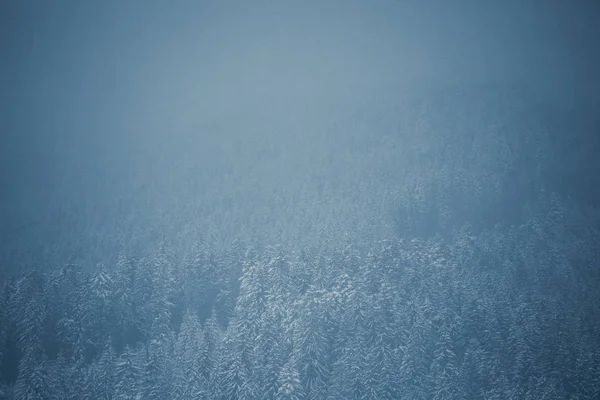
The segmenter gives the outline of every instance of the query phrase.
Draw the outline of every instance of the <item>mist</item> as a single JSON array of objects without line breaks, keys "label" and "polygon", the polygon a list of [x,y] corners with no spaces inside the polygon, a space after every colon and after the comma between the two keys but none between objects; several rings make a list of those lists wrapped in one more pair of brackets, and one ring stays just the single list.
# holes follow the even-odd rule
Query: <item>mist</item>
[{"label": "mist", "polygon": [[600,7],[592,1],[256,1],[0,1],[0,399],[217,399],[329,400],[374,399],[596,399],[600,391],[600,265],[600,78]]},{"label": "mist", "polygon": [[59,259],[115,249],[93,250],[102,242],[118,240],[117,248],[134,240],[146,243],[156,236],[176,242],[202,236],[221,244],[237,238],[304,246],[351,236],[365,240],[393,236],[397,229],[390,221],[396,211],[393,197],[404,186],[400,152],[424,136],[409,130],[417,115],[401,116],[408,105],[440,98],[439,91],[465,90],[499,94],[513,87],[526,94],[528,104],[548,103],[571,107],[577,99],[589,97],[598,87],[594,20],[598,10],[585,3],[546,5],[538,2],[462,3],[385,1],[370,5],[365,2],[184,2],[104,2],[92,4],[66,1],[58,3],[10,2],[3,4],[2,59],[2,234],[13,255],[35,247],[37,253],[60,253]]}]

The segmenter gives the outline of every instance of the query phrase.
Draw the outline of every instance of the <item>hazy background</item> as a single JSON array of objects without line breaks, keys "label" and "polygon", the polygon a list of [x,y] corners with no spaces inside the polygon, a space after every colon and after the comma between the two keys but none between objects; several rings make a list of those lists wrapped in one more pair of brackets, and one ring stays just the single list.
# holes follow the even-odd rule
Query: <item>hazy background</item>
[{"label": "hazy background", "polygon": [[[123,246],[166,239],[186,246],[200,237],[218,244],[238,238],[309,245],[338,240],[368,240],[402,233],[395,220],[405,183],[417,164],[409,157],[438,142],[427,141],[426,108],[445,90],[456,94],[466,91],[471,105],[462,109],[466,114],[479,107],[479,92],[489,97],[482,108],[509,107],[509,116],[543,104],[546,110],[575,110],[580,103],[594,111],[599,86],[599,7],[592,1],[397,1],[175,1],[3,1],[0,5],[0,230],[3,263],[18,268],[41,258],[53,264],[68,256],[95,260]],[[459,95],[453,94],[443,101],[452,107]],[[494,121],[479,116],[472,118],[493,125]],[[488,100],[508,92],[512,97]]]}]

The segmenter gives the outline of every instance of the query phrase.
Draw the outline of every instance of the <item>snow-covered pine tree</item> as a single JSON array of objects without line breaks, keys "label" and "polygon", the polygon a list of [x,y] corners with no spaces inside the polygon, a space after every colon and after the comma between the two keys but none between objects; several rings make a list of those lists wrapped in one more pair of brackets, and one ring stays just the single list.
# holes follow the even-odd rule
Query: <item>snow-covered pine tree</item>
[{"label": "snow-covered pine tree", "polygon": [[140,353],[139,349],[126,346],[123,352],[117,359],[115,365],[115,374],[116,378],[115,387],[115,399],[122,400],[137,400],[141,395],[140,387],[142,375],[142,369],[140,365],[144,360]]},{"label": "snow-covered pine tree", "polygon": [[117,380],[116,371],[116,364],[117,360],[112,346],[111,339],[109,338],[104,342],[103,350],[99,359],[90,366],[86,381],[86,393],[89,399],[108,400],[112,400],[115,395],[115,388]]},{"label": "snow-covered pine tree", "polygon": [[294,367],[290,361],[280,369],[277,381],[277,391],[275,394],[275,400],[304,400],[305,396],[304,390],[300,378],[300,374]]},{"label": "snow-covered pine tree", "polygon": [[210,376],[208,347],[205,338],[204,331],[196,314],[189,309],[184,315],[180,331],[176,341],[173,367],[174,385],[173,400],[185,400],[199,398],[209,398],[209,382]]},{"label": "snow-covered pine tree", "polygon": [[14,386],[14,396],[15,400],[44,400],[51,399],[52,393],[50,387],[49,371],[48,370],[49,364],[45,354],[38,352],[34,346],[26,349],[24,354],[19,364],[19,374]]}]

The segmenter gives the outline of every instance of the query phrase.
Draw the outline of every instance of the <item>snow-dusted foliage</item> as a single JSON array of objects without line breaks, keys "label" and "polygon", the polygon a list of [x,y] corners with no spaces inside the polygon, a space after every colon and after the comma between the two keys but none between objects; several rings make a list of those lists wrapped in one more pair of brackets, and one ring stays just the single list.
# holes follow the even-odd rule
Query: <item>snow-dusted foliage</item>
[{"label": "snow-dusted foliage", "polygon": [[297,400],[600,399],[600,103],[597,1],[355,1],[343,0],[259,1],[0,1],[0,400]]},{"label": "snow-dusted foliage", "polygon": [[[168,282],[182,281],[189,272],[174,260],[169,268],[161,267],[161,284],[154,277],[161,262],[152,261],[153,255],[118,263],[114,270],[86,272],[70,267],[50,276],[33,271],[7,287],[3,297],[8,304],[3,317],[2,377],[7,398],[22,399],[88,398],[105,399],[169,398],[178,399],[376,399],[536,398],[541,392],[549,398],[595,398],[600,391],[599,370],[600,351],[594,333],[599,325],[595,307],[597,287],[590,285],[598,272],[588,268],[599,251],[588,242],[596,239],[577,235],[577,231],[586,228],[567,205],[554,198],[535,215],[550,214],[553,218],[534,218],[517,228],[500,228],[477,235],[460,230],[450,243],[420,239],[380,242],[364,253],[350,249],[325,253],[297,253],[282,249],[247,249],[239,260],[242,267],[239,282],[223,287],[227,293],[238,293],[233,310],[219,308],[216,298],[197,309],[197,299],[189,293],[175,295]],[[226,258],[216,257],[213,263],[219,269]],[[19,355],[16,371],[10,356]],[[80,296],[76,303],[67,300],[69,296]],[[179,319],[173,310],[186,310]],[[212,314],[203,311],[212,304]],[[61,313],[70,306],[69,316]],[[570,232],[551,236],[555,231]],[[76,273],[77,281],[67,278]]]}]

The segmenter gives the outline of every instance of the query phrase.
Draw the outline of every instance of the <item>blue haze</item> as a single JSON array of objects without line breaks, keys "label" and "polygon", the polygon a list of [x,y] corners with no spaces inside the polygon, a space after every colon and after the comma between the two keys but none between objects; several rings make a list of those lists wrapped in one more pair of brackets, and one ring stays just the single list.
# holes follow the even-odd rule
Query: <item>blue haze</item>
[{"label": "blue haze", "polygon": [[590,0],[423,1],[409,0],[236,1],[148,0],[1,0],[0,5],[0,399],[346,400],[383,399],[600,399],[600,129],[600,3]]},{"label": "blue haze", "polygon": [[[395,209],[384,200],[399,182],[390,180],[361,191],[356,187],[372,181],[377,169],[397,167],[377,164],[388,145],[382,137],[397,137],[401,118],[395,110],[408,99],[437,96],[426,93],[437,87],[476,88],[480,85],[496,85],[490,92],[511,85],[531,94],[534,102],[549,102],[571,107],[577,99],[594,96],[598,88],[598,52],[596,44],[598,10],[591,2],[555,3],[511,1],[501,3],[381,1],[375,5],[364,2],[176,2],[3,2],[1,54],[2,148],[2,234],[17,254],[57,247],[64,250],[53,262],[74,254],[89,253],[99,238],[120,231],[127,242],[134,226],[145,237],[217,230],[218,242],[258,235],[267,242],[308,240],[321,228],[334,236],[352,232],[386,238],[395,230],[386,223]],[[341,208],[333,215],[331,207]]]}]

